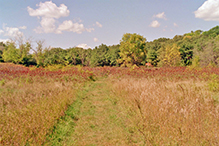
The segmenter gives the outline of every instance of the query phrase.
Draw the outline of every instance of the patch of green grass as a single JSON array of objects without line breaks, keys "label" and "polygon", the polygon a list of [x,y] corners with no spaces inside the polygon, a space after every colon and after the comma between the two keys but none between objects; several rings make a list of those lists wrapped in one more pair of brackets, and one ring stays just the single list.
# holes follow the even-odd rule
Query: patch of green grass
[{"label": "patch of green grass", "polygon": [[69,106],[65,113],[65,116],[61,117],[58,122],[53,128],[53,130],[51,134],[47,136],[47,142],[43,144],[46,145],[51,145],[55,146],[62,145],[63,141],[66,141],[66,138],[71,135],[74,131],[74,127],[76,126],[76,123],[79,119],[80,108],[83,102],[82,102],[83,100],[80,95],[77,95],[77,98],[72,105]]},{"label": "patch of green grass", "polygon": [[123,100],[121,100],[117,97],[115,97],[110,89],[110,85],[108,84],[106,79],[101,79],[101,81],[91,82],[78,91],[77,97],[76,101],[72,104],[66,112],[65,116],[61,119],[55,127],[52,134],[48,136],[47,142],[45,145],[84,145],[90,146],[95,145],[124,145],[143,144],[142,142],[143,138],[142,137],[137,130],[136,125],[130,122],[132,117],[128,115],[128,108],[125,106],[123,106]]}]

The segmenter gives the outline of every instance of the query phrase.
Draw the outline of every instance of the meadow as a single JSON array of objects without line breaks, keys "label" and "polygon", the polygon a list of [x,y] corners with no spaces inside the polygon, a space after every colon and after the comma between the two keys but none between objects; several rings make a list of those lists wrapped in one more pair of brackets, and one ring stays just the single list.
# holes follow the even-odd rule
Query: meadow
[{"label": "meadow", "polygon": [[0,143],[2,145],[218,145],[219,135],[219,68],[213,67],[204,68],[176,67],[149,68],[143,67],[128,68],[116,67],[103,67],[59,66],[50,66],[45,68],[27,67],[11,64],[1,63],[0,68]]}]

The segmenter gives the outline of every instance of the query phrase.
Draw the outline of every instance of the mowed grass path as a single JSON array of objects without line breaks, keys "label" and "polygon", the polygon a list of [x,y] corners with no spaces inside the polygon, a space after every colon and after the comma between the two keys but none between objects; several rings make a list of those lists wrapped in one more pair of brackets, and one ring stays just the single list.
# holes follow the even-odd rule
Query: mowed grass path
[{"label": "mowed grass path", "polygon": [[75,145],[82,146],[117,145],[143,145],[143,138],[140,133],[136,129],[136,125],[133,124],[132,119],[129,113],[128,108],[119,98],[114,96],[112,91],[110,89],[110,84],[106,84],[106,79],[94,82],[90,82],[78,91],[77,99],[69,108],[66,112],[66,116],[62,118],[56,126],[55,126],[53,134],[49,136],[48,140],[44,145]]}]

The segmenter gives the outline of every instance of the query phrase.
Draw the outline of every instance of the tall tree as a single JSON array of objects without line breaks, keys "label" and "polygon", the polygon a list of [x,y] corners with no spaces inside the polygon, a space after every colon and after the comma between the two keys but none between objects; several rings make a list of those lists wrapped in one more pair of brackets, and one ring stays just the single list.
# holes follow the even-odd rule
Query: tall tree
[{"label": "tall tree", "polygon": [[86,50],[86,56],[84,65],[86,66],[90,66],[91,64],[92,51],[93,50],[89,48],[89,49]]},{"label": "tall tree", "polygon": [[34,55],[33,56],[36,61],[38,66],[44,66],[44,59],[45,61],[44,51],[46,51],[49,49],[45,50],[44,50],[43,45],[45,41],[43,40],[38,40],[40,41],[36,41],[37,45],[36,49],[33,49],[32,47],[32,51],[34,51]]},{"label": "tall tree", "polygon": [[32,57],[29,52],[31,49],[31,44],[28,42],[24,43],[26,44],[20,44],[19,47],[19,52],[20,58],[19,62],[22,64],[29,66],[31,63],[32,65]]},{"label": "tall tree", "polygon": [[20,60],[19,49],[17,49],[15,43],[13,42],[7,42],[6,47],[3,51],[3,55],[2,56],[5,62],[12,62],[16,64],[18,64]]},{"label": "tall tree", "polygon": [[117,66],[118,64],[117,60],[118,60],[120,56],[119,57],[119,53],[120,49],[119,51],[119,45],[112,45],[114,46],[109,46],[109,49],[107,55],[106,53],[106,58],[108,61],[106,62],[108,62],[110,66]]},{"label": "tall tree", "polygon": [[193,64],[192,63],[193,54],[193,50],[191,49],[193,49],[193,45],[192,45],[189,43],[184,43],[180,45],[180,49],[179,49],[182,61],[185,67],[186,66]]},{"label": "tall tree", "polygon": [[81,63],[84,67],[86,64],[85,63],[87,55],[87,50],[86,50],[82,48],[78,48],[79,50],[79,55],[81,62]]},{"label": "tall tree", "polygon": [[44,65],[48,65],[59,64],[65,65],[66,60],[65,59],[66,54],[66,50],[64,50],[61,48],[52,48],[50,49],[45,52],[44,53],[45,58],[44,63]]},{"label": "tall tree", "polygon": [[109,61],[107,59],[107,55],[109,48],[104,44],[99,45],[101,46],[95,47],[95,48],[92,52],[91,62],[91,66],[100,66],[109,65]]},{"label": "tall tree", "polygon": [[157,66],[157,65],[159,61],[157,52],[153,49],[149,49],[147,53],[147,62],[152,64],[153,66]]},{"label": "tall tree", "polygon": [[135,33],[133,34],[129,33],[125,33],[127,34],[124,34],[121,41],[120,42],[120,48],[119,46],[120,51],[120,55],[121,59],[118,59],[118,62],[122,65],[120,66],[125,66],[129,67],[130,66],[137,65],[137,66],[141,65],[146,58],[146,53],[144,49],[146,44],[146,38],[145,38],[142,36]]},{"label": "tall tree", "polygon": [[68,63],[69,64],[74,65],[81,64],[81,60],[79,56],[79,49],[81,48],[74,47],[72,48],[67,49],[67,52],[65,57]]}]

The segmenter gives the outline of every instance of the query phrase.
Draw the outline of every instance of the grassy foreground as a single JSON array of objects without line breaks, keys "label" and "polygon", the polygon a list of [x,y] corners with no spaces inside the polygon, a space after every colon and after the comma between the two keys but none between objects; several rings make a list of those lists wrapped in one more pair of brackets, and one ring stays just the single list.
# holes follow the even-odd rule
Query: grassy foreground
[{"label": "grassy foreground", "polygon": [[189,69],[184,67],[166,68],[118,68],[102,67],[98,68],[78,67],[68,67],[62,68],[52,67],[44,69],[42,68],[27,68],[22,66],[7,64],[0,64],[0,145],[218,145],[219,133],[219,68],[193,69]]},{"label": "grassy foreground", "polygon": [[77,94],[77,100],[66,113],[66,115],[55,128],[53,134],[49,136],[47,145],[218,145],[219,126],[218,101],[215,97],[219,97],[217,93],[212,93],[206,85],[206,82],[197,79],[181,81],[183,80],[157,80],[153,78],[147,78],[141,79],[130,77],[132,78],[119,78],[109,77],[106,79],[88,84]]},{"label": "grassy foreground", "polygon": [[83,72],[76,68],[71,68],[71,70],[57,70],[51,71],[41,68],[37,69],[33,69],[22,66],[10,64],[0,64],[0,145],[40,145],[45,142],[46,135],[61,116],[63,116],[66,109],[70,105],[74,102],[76,93],[79,87],[89,80],[90,73]]}]

